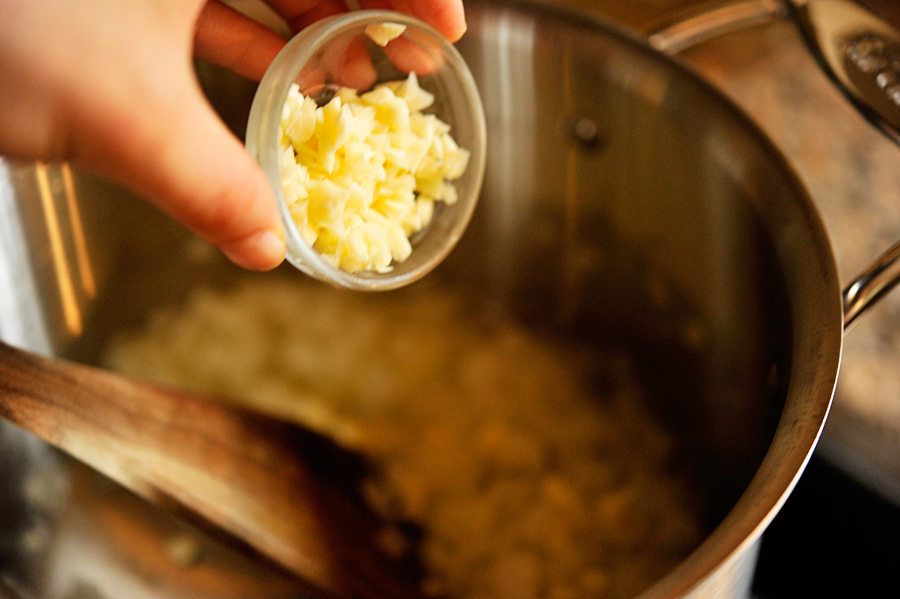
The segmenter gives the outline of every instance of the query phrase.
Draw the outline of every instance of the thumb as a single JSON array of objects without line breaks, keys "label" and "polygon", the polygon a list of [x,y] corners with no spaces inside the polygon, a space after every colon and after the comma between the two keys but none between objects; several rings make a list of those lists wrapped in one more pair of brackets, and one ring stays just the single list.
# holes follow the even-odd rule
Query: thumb
[{"label": "thumb", "polygon": [[226,127],[207,102],[195,80],[190,76],[183,86],[168,86],[171,93],[156,98],[145,96],[136,108],[126,108],[120,116],[122,126],[111,125],[108,113],[103,128],[114,137],[107,140],[105,153],[95,152],[95,166],[141,193],[151,202],[184,224],[198,235],[217,246],[237,265],[254,270],[268,270],[282,263],[285,253],[283,235],[273,193],[262,170],[244,149],[243,145]]}]

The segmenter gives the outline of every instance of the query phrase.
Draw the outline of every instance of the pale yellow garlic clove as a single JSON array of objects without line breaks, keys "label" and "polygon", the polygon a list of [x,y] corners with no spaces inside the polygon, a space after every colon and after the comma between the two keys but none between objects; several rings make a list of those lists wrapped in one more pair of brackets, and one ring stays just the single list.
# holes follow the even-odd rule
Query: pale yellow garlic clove
[{"label": "pale yellow garlic clove", "polygon": [[408,238],[428,225],[433,217],[435,200],[453,204],[457,196],[454,180],[462,175],[468,160],[468,152],[459,148],[449,133],[451,127],[435,116],[419,112],[433,103],[434,97],[420,87],[415,74],[410,74],[407,79],[383,84],[363,94],[348,88],[339,88],[330,101],[321,106],[292,86],[281,117],[281,155],[279,164],[283,191],[290,213],[304,240],[323,256],[326,262],[350,272],[368,271],[389,272],[394,264],[406,260],[413,250]]},{"label": "pale yellow garlic clove", "polygon": [[365,31],[366,35],[381,47],[385,47],[388,43],[401,35],[406,29],[406,25],[395,23],[384,22],[382,23],[373,23],[366,26]]}]

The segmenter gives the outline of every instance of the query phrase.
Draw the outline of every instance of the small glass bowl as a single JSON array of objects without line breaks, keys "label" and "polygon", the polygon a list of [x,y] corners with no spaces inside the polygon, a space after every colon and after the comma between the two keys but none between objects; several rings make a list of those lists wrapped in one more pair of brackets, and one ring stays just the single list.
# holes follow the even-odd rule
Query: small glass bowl
[{"label": "small glass bowl", "polygon": [[[285,231],[288,261],[310,276],[340,286],[360,290],[388,290],[414,282],[432,270],[449,254],[467,228],[480,193],[486,160],[486,130],[484,112],[475,82],[461,55],[440,33],[416,18],[397,12],[382,10],[361,10],[324,19],[308,27],[292,38],[275,59],[261,81],[252,104],[247,129],[246,146],[265,171],[275,194]],[[455,183],[459,200],[449,205],[437,201],[431,223],[411,238],[412,253],[404,262],[392,264],[390,272],[348,272],[329,264],[302,237],[290,214],[281,185],[279,169],[279,121],[290,86],[297,82],[302,93],[314,97],[328,86],[346,85],[364,91],[374,84],[406,78],[414,70],[420,86],[435,96],[434,104],[422,112],[433,114],[451,126],[451,133],[458,145],[471,153],[467,169]],[[401,35],[383,47],[373,41],[365,31],[369,25],[386,23],[406,26]]]}]

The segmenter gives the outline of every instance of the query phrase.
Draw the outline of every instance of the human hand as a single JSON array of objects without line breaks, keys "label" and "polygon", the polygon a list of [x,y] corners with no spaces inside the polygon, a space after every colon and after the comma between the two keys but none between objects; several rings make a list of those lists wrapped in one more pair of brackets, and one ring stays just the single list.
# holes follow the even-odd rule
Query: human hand
[{"label": "human hand", "polygon": [[[282,37],[214,0],[80,0],[5,0],[0,3],[0,153],[20,159],[52,161],[64,159],[107,176],[131,188],[218,247],[234,262],[249,269],[265,270],[276,266],[284,259],[284,244],[274,200],[265,175],[210,107],[197,83],[191,60],[193,52],[251,78],[259,78],[285,42]],[[425,19],[453,40],[465,31],[461,0],[374,0],[365,7],[395,8]],[[342,10],[339,0],[270,0],[270,4],[295,31],[318,19]]]}]

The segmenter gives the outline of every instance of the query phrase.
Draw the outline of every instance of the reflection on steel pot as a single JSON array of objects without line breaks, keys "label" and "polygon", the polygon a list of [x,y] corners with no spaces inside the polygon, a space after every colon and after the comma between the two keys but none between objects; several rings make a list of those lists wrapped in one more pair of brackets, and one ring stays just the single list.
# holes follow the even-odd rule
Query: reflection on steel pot
[{"label": "reflection on steel pot", "polygon": [[[459,45],[480,87],[488,124],[489,154],[483,194],[473,222],[457,249],[428,280],[464,295],[476,310],[497,312],[556,340],[627,352],[650,396],[648,406],[678,440],[680,459],[692,469],[691,483],[703,496],[708,535],[675,569],[645,592],[645,597],[747,597],[760,536],[789,494],[813,450],[827,414],[839,366],[844,323],[841,295],[831,250],[816,211],[784,158],[743,114],[692,72],[616,28],[564,11],[511,3],[473,0],[467,4],[469,31]],[[259,276],[237,272],[223,261],[208,261],[181,229],[114,188],[64,167],[4,163],[0,206],[0,337],[17,346],[92,362],[115,331],[141,322],[155,306],[175,303],[198,284],[222,285]],[[117,495],[115,490],[11,427],[2,428],[2,531],[1,580],[28,595],[44,597],[109,596],[229,596],[226,589],[244,588],[246,596],[276,596],[283,591],[261,565],[221,548],[195,530]],[[204,64],[200,70],[211,99],[236,130],[245,122],[253,87]],[[143,549],[118,558],[128,546]]]}]

